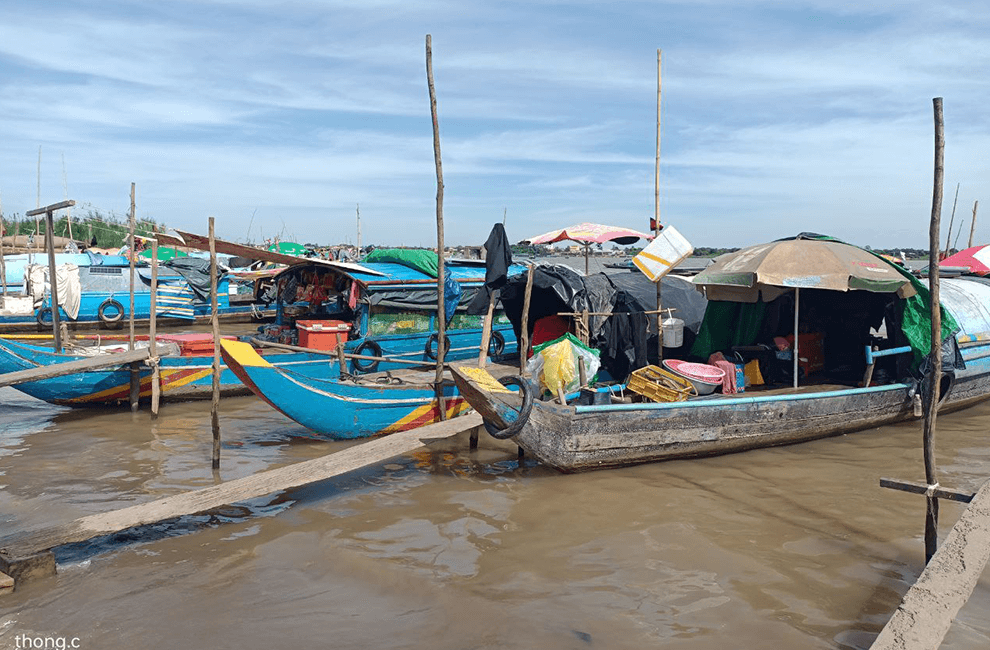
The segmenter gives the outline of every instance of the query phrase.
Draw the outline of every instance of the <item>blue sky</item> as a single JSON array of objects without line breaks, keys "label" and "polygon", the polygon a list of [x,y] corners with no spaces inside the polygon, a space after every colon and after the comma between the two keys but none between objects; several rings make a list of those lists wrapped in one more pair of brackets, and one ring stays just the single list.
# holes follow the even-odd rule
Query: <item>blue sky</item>
[{"label": "blue sky", "polygon": [[324,243],[356,242],[356,205],[360,205],[363,242],[390,245],[435,244],[436,184],[425,60],[425,35],[431,33],[445,184],[444,212],[447,244],[481,243],[505,211],[507,232],[513,241],[572,223],[592,221],[646,230],[654,209],[657,49],[663,49],[661,221],[675,225],[695,246],[743,246],[807,230],[828,233],[863,246],[926,247],[931,206],[933,146],[932,97],[944,97],[946,132],[944,230],[960,184],[956,223],[966,223],[959,243],[965,246],[974,200],[984,204],[975,240],[990,241],[990,5],[959,0],[743,2],[739,0],[482,2],[430,0],[75,2],[6,0],[0,9],[0,198],[5,215],[36,207],[38,148],[42,147],[41,204],[71,198],[102,210],[127,213],[131,181],[137,184],[138,215],[202,233],[215,215],[219,236],[239,241],[272,237]]}]

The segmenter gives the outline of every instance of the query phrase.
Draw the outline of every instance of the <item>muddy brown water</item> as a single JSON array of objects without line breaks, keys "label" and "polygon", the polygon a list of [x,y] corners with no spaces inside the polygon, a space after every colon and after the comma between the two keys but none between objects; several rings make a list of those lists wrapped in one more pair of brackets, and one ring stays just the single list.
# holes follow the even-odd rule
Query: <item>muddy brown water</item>
[{"label": "muddy brown water", "polygon": [[[25,647],[25,641],[46,638],[83,648],[637,648],[867,648],[923,568],[923,498],[878,487],[880,476],[923,481],[920,421],[808,443],[707,459],[669,462],[579,475],[561,475],[528,461],[519,464],[513,448],[482,436],[482,450],[470,452],[466,437],[324,484],[59,550],[59,573],[0,598],[0,647]],[[9,389],[0,389],[0,533],[28,530],[212,484],[209,403],[167,404],[156,421],[144,411],[75,410],[47,405]],[[257,399],[244,397],[222,401],[223,459],[218,479],[227,480],[332,452],[351,444],[317,440]],[[990,403],[938,418],[937,448],[940,483],[974,491],[990,473]],[[990,571],[986,571],[946,638],[943,649],[990,648]],[[942,501],[940,534],[943,539],[964,506]]]}]

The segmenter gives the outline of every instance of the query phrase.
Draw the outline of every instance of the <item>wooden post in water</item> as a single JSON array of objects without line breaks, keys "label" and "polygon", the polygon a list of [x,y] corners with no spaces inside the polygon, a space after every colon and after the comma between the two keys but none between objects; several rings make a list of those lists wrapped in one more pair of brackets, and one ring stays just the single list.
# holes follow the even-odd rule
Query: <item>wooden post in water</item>
[{"label": "wooden post in water", "polygon": [[929,237],[930,246],[929,257],[929,275],[931,326],[931,339],[930,366],[926,380],[928,384],[924,414],[924,459],[926,480],[928,484],[925,533],[926,565],[937,551],[938,502],[933,490],[938,486],[934,454],[934,437],[940,390],[942,358],[941,339],[941,318],[939,288],[939,233],[943,186],[944,133],[942,97],[933,98],[935,137],[933,201],[932,206]]},{"label": "wooden post in water", "polygon": [[525,288],[523,304],[523,309],[521,317],[521,323],[519,348],[520,360],[520,375],[525,376],[525,370],[527,362],[527,357],[529,345],[529,334],[528,330],[529,324],[529,311],[532,292],[532,288],[534,272],[534,265],[528,265],[527,280]]},{"label": "wooden post in water", "polygon": [[[655,205],[654,228],[655,237],[659,237],[661,229],[660,216],[660,160],[661,138],[661,73],[662,51],[658,48],[657,53],[657,116],[656,141],[655,188]],[[657,313],[656,320],[658,339],[658,363],[662,362],[663,358],[662,302],[662,278],[656,282]]]},{"label": "wooden post in water", "polygon": [[220,466],[220,435],[219,412],[220,388],[220,342],[218,312],[218,279],[215,234],[215,217],[209,217],[210,280],[211,286],[211,322],[213,342],[212,385],[212,399],[211,416],[213,440],[212,455],[212,469],[217,470]]},{"label": "wooden post in water", "polygon": [[[135,349],[135,263],[136,259],[135,252],[135,223],[136,219],[135,208],[135,183],[131,182],[130,195],[129,232],[129,241],[128,245],[130,278],[129,293],[129,342],[128,349],[132,351]],[[132,363],[130,367],[130,392],[129,397],[132,413],[138,410],[140,391],[140,363]]]},{"label": "wooden post in water", "polygon": [[160,403],[160,364],[157,355],[156,335],[157,315],[158,254],[158,244],[157,239],[153,239],[151,243],[152,262],[150,296],[150,309],[149,342],[150,354],[153,364],[151,382],[151,407],[152,417],[157,417]]},{"label": "wooden post in water", "polygon": [[51,304],[53,323],[53,337],[56,351],[61,352],[62,347],[60,321],[58,310],[57,280],[55,266],[53,231],[53,213],[57,210],[73,206],[76,202],[67,200],[59,203],[37,208],[26,212],[24,216],[35,216],[37,220],[39,215],[46,214],[46,236],[45,243],[48,255],[49,269],[49,281],[51,292]]},{"label": "wooden post in water", "polygon": [[444,187],[443,182],[437,107],[432,63],[431,35],[426,34],[426,62],[432,121],[435,162],[437,181],[436,210],[437,233],[438,275],[437,281],[438,291],[437,331],[437,359],[435,384],[440,420],[446,420],[446,406],[442,389],[443,368],[445,353],[445,296],[444,277],[445,273],[444,252],[443,197]]},{"label": "wooden post in water", "polygon": [[971,229],[968,242],[967,248],[973,247],[973,240],[975,229],[975,224],[977,212],[978,204],[978,200],[974,201],[973,212],[971,224]]}]

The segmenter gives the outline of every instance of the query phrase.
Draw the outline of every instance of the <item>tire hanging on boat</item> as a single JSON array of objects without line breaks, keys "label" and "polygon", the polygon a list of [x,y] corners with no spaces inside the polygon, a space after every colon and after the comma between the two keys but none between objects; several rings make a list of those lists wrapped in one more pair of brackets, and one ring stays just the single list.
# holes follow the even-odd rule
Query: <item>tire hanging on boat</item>
[{"label": "tire hanging on boat", "polygon": [[486,430],[494,439],[505,440],[520,432],[530,416],[533,406],[533,392],[528,382],[520,376],[513,375],[500,378],[499,382],[505,386],[515,385],[519,387],[523,398],[523,403],[515,421],[504,429],[500,429],[487,420],[482,421]]},{"label": "tire hanging on boat", "polygon": [[50,317],[52,313],[52,308],[47,307],[37,310],[36,315],[36,320],[39,326],[44,327],[48,326],[52,324],[52,320],[45,320],[46,311]]},{"label": "tire hanging on boat", "polygon": [[500,332],[492,330],[488,351],[488,356],[497,360],[503,354],[505,347],[505,340],[503,335]]},{"label": "tire hanging on boat", "polygon": [[[106,325],[113,325],[118,323],[122,320],[124,313],[123,305],[118,301],[112,298],[108,298],[99,306],[97,314],[100,321]],[[107,309],[116,310],[116,314],[107,315]]]},{"label": "tire hanging on boat", "polygon": [[[425,348],[425,355],[427,359],[432,361],[437,359],[437,351],[432,350],[434,345],[439,342],[439,337],[437,333],[433,333],[427,340]],[[451,344],[449,336],[444,333],[444,341],[445,351],[449,353]]]},{"label": "tire hanging on boat", "polygon": [[[382,348],[378,343],[372,340],[366,340],[355,350],[355,354],[362,355],[370,352],[369,356],[381,357],[382,353]],[[374,372],[379,368],[380,360],[369,361],[355,358],[353,364],[356,371],[368,373]]]}]

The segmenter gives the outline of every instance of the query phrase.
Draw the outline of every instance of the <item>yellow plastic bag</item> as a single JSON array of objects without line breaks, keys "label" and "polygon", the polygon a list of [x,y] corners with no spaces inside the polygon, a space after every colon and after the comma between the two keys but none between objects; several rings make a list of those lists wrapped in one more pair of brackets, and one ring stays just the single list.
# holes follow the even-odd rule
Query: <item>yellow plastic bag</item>
[{"label": "yellow plastic bag", "polygon": [[745,364],[744,369],[745,382],[747,386],[763,385],[765,382],[759,367],[758,360],[754,359]]},{"label": "yellow plastic bag", "polygon": [[565,393],[577,387],[578,379],[575,370],[577,362],[572,346],[567,340],[557,344],[549,346],[538,353],[543,357],[544,363],[541,378],[543,384],[553,394],[557,394],[558,389],[562,389]]}]

